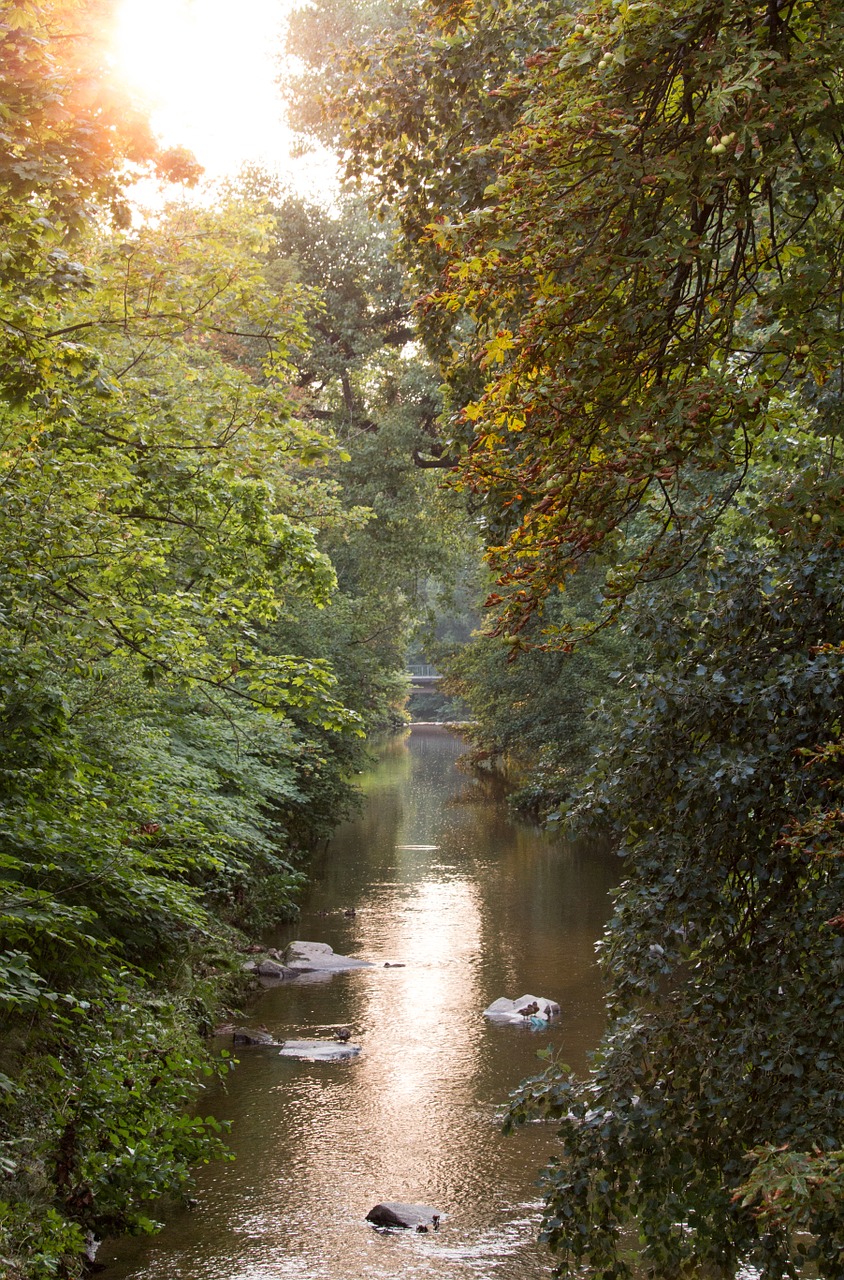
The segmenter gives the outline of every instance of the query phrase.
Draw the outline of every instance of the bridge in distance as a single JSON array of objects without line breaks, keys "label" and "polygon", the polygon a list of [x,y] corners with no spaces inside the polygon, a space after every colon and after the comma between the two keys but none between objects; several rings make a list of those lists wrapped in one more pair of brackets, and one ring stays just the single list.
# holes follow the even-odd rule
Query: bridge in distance
[{"label": "bridge in distance", "polygon": [[435,688],[444,677],[430,664],[409,664],[406,670],[410,680],[411,688],[422,689],[428,689]]}]

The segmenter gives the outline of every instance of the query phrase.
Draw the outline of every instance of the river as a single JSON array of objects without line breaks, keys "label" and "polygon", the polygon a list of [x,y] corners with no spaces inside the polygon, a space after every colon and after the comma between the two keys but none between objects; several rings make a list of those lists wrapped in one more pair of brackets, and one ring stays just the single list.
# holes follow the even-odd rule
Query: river
[{"label": "river", "polygon": [[[609,890],[618,877],[618,860],[598,848],[571,844],[509,820],[505,807],[455,767],[462,742],[442,730],[417,729],[385,744],[374,767],[361,779],[366,805],[315,858],[300,922],[265,939],[279,948],[295,937],[328,942],[336,951],[375,961],[375,966],[316,981],[299,979],[266,990],[245,1023],[263,1023],[276,1038],[310,1038],[341,1024],[352,1027],[361,1057],[345,1063],[308,1063],[283,1058],[270,1048],[244,1049],[226,1090],[211,1090],[200,1108],[230,1122],[235,1162],[199,1170],[195,1209],[177,1211],[155,1238],[110,1243],[100,1251],[103,1280],[433,1280],[466,1280],[494,1275],[502,1280],[531,1280],[551,1274],[550,1255],[535,1239],[542,1200],[537,1179],[556,1144],[552,1127],[536,1123],[505,1139],[499,1130],[504,1103],[519,1082],[542,1068],[535,1053],[550,1045],[574,1068],[582,1070],[603,1029],[601,985],[593,947],[610,910]],[[563,1016],[546,1031],[489,1024],[480,1013],[494,998],[528,993],[559,1001]],[[383,1199],[435,1205],[444,1216],[437,1234],[379,1233],[364,1223],[366,1211]]]}]

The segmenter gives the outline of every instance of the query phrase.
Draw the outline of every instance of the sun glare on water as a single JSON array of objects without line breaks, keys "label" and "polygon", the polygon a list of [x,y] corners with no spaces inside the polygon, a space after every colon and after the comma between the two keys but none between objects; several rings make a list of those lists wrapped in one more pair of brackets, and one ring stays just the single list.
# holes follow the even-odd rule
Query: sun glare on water
[{"label": "sun glare on water", "polygon": [[184,146],[193,151],[211,179],[233,174],[245,163],[256,162],[271,170],[288,174],[295,167],[290,160],[291,135],[285,127],[277,61],[282,45],[287,7],[283,0],[123,0],[117,5],[113,49],[119,71],[148,106],[153,128],[167,146]]}]

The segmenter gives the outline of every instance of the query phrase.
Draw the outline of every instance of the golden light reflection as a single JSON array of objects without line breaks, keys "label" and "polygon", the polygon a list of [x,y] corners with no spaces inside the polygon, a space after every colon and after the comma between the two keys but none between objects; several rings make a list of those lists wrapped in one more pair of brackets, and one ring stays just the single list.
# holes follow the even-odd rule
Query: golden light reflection
[{"label": "golden light reflection", "polygon": [[372,1097],[369,1160],[386,1193],[414,1198],[443,1195],[443,1182],[454,1177],[453,1125],[473,1097],[481,1050],[480,989],[477,962],[481,947],[482,911],[476,884],[454,875],[437,878],[434,868],[425,868],[429,878],[418,880],[413,867],[425,853],[401,853],[396,878],[406,884],[401,909],[394,913],[388,937],[380,927],[370,941],[364,921],[360,944],[401,957],[407,967],[389,971],[389,979],[369,982],[361,991],[361,1022],[381,1029],[379,1041],[358,1065],[363,1093]]},{"label": "golden light reflection", "polygon": [[[358,1222],[377,1199],[400,1199],[455,1206],[469,1194],[466,1187],[481,1183],[487,1172],[465,1158],[475,1145],[477,1079],[484,1072],[482,1002],[478,967],[483,931],[482,901],[475,882],[431,864],[429,851],[399,851],[389,914],[362,912],[356,922],[356,950],[365,955],[400,957],[404,967],[375,968],[350,975],[346,1010],[365,1051],[353,1063],[316,1077],[324,1101],[288,1111],[293,1127],[303,1129],[292,1142],[297,1164],[296,1176],[315,1192],[341,1152],[349,1218]],[[291,1099],[289,1084],[284,1095],[289,1106]]]}]

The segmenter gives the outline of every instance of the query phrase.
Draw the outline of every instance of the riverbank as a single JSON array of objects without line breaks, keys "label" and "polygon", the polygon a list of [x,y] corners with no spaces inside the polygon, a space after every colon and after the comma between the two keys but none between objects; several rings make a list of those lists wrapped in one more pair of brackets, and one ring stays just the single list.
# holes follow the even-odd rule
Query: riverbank
[{"label": "riverbank", "polygon": [[2,921],[3,1034],[0,1044],[0,1269],[13,1280],[77,1277],[105,1235],[152,1230],[163,1203],[178,1204],[190,1187],[196,1166],[226,1156],[225,1132],[216,1117],[206,1117],[202,1099],[210,1084],[228,1074],[231,1064],[208,1039],[219,1019],[250,996],[243,965],[259,922],[265,928],[293,917],[305,881],[303,850],[323,839],[355,794],[347,780],[348,748],[333,755],[329,743],[292,742],[289,727],[255,722],[249,751],[214,740],[215,794],[209,765],[198,765],[209,728],[190,756],[189,723],[182,717],[179,792],[146,794],[146,820],[128,824],[109,812],[98,827],[91,818],[77,833],[58,802],[52,824],[33,832],[43,850],[63,839],[62,864],[46,865],[44,851],[19,878],[7,880]]}]

